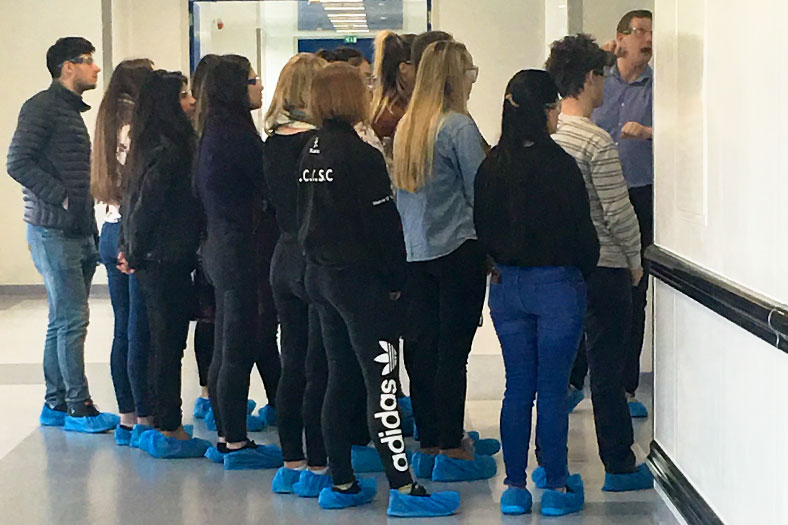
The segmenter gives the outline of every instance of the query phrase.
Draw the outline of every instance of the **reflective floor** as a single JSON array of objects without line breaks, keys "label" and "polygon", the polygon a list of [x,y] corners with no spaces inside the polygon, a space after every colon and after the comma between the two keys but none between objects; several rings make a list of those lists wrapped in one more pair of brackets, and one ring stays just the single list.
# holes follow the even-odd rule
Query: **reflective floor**
[{"label": "reflective floor", "polygon": [[[47,312],[45,296],[29,294],[23,295],[0,295],[0,398],[4,401],[0,406],[0,523],[5,524],[210,524],[273,523],[364,524],[384,522],[387,501],[385,478],[378,475],[379,494],[373,505],[342,511],[320,511],[316,501],[271,494],[272,471],[228,472],[206,460],[156,460],[137,450],[116,446],[111,434],[93,436],[67,433],[55,428],[39,428],[38,421],[44,390],[40,363]],[[570,417],[570,471],[582,473],[586,489],[586,507],[582,513],[564,518],[542,518],[538,513],[517,517],[502,517],[498,508],[504,479],[501,454],[497,455],[499,476],[487,481],[447,485],[427,482],[428,489],[457,489],[462,495],[461,512],[449,518],[422,521],[433,523],[472,523],[673,524],[678,523],[654,490],[628,494],[608,494],[601,491],[604,475],[596,449],[591,403],[585,399]],[[470,361],[466,428],[478,430],[484,437],[498,437],[498,416],[503,388],[503,367],[496,341],[488,320],[477,338]],[[94,399],[104,410],[116,411],[108,363],[112,331],[112,314],[108,297],[91,298],[91,322],[86,350],[87,373]],[[191,408],[199,389],[194,358],[190,348],[185,352],[183,393],[185,422],[191,422]],[[638,458],[642,459],[651,439],[651,423],[648,419],[635,422]],[[265,398],[259,376],[254,373],[251,397],[263,404]],[[275,431],[251,435],[260,443],[278,442]],[[216,438],[198,421],[195,434],[208,439]],[[640,398],[650,406],[649,382],[645,380]],[[532,489],[537,512],[540,491]]]}]

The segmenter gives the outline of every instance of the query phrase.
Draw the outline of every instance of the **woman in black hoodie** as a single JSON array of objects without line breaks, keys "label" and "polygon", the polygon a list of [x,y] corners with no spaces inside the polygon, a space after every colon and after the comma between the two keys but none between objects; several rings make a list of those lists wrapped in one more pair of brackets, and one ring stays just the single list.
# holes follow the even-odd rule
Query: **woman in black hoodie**
[{"label": "woman in black hoodie", "polygon": [[147,307],[153,357],[153,372],[156,400],[155,423],[159,430],[149,430],[140,436],[139,447],[156,457],[201,457],[209,445],[205,440],[193,439],[184,431],[181,418],[181,364],[188,331],[191,284],[191,273],[195,266],[200,230],[200,208],[192,190],[192,161],[194,150],[194,131],[184,108],[193,103],[185,77],[179,73],[158,70],[153,72],[140,91],[131,124],[131,145],[128,162],[130,168],[128,186],[122,205],[122,235],[119,265],[128,272],[135,270]]},{"label": "woman in black hoodie", "polygon": [[206,100],[206,120],[201,135],[196,181],[199,197],[203,204],[207,225],[207,237],[203,246],[203,267],[215,289],[216,305],[216,330],[214,352],[209,375],[209,393],[220,439],[211,459],[223,462],[226,469],[273,468],[283,465],[281,450],[274,446],[258,446],[247,437],[247,402],[250,374],[255,361],[256,346],[259,342],[258,287],[267,274],[262,276],[256,262],[255,233],[264,196],[262,157],[263,144],[249,112],[262,106],[262,85],[246,58],[235,55],[225,55],[214,67],[202,95]]}]

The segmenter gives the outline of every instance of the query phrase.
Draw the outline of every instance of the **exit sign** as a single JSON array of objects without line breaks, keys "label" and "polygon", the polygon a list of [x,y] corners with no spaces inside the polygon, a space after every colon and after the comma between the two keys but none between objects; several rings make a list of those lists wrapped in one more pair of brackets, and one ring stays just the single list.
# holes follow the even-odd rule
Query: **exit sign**
[{"label": "exit sign", "polygon": [[349,44],[353,44],[357,43],[357,37],[355,36],[346,36],[344,39],[344,43]]}]

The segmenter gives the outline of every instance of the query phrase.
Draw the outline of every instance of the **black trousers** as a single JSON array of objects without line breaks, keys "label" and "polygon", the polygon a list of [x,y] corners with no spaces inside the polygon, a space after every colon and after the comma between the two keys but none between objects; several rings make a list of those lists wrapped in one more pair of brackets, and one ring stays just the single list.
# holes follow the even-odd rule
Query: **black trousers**
[{"label": "black trousers", "polygon": [[597,267],[587,280],[588,296],[588,305],[585,324],[587,357],[591,378],[591,390],[597,438],[600,456],[607,472],[615,474],[634,472],[635,457],[632,451],[633,429],[625,394],[624,381],[625,358],[629,350],[629,339],[632,307],[631,274],[629,269]]},{"label": "black trousers", "polygon": [[[626,392],[634,394],[639,386],[640,372],[640,360],[643,344],[646,320],[647,295],[649,282],[649,265],[644,258],[643,265],[644,273],[643,278],[637,287],[632,287],[632,319],[630,332],[629,351],[625,357],[624,382]],[[630,199],[638,219],[641,235],[641,255],[653,242],[653,185],[634,188],[629,190]],[[588,366],[584,341],[582,341],[571,373],[570,384],[579,389],[583,388],[584,381],[588,371]]]},{"label": "black trousers", "polygon": [[187,340],[192,288],[191,279],[192,264],[160,263],[150,262],[135,272],[146,302],[151,341],[151,350],[152,360],[151,373],[155,396],[155,405],[154,414],[157,427],[165,431],[175,431],[181,426],[182,420],[181,404],[182,359]]},{"label": "black trousers", "polygon": [[306,458],[309,466],[321,467],[327,465],[327,455],[322,433],[321,414],[328,377],[328,366],[323,343],[319,315],[315,306],[311,304],[305,285],[306,262],[295,239],[280,237],[273,255],[270,277],[274,303],[279,314],[281,329],[281,351],[282,373],[277,392],[277,423],[281,446],[285,462],[305,460],[303,445],[305,439],[307,454]]},{"label": "black trousers", "polygon": [[[646,320],[647,295],[649,282],[649,266],[645,259],[643,263],[644,273],[643,278],[637,287],[632,288],[632,323],[630,335],[630,351],[627,357],[624,373],[624,384],[626,392],[634,394],[639,385],[640,371],[640,360],[643,344]],[[629,189],[630,200],[637,216],[641,234],[642,255],[648,246],[653,245],[654,226],[653,213],[653,184],[642,187]]]},{"label": "black trousers", "polygon": [[354,478],[351,462],[354,412],[348,409],[358,395],[358,387],[353,379],[355,373],[347,373],[357,367],[361,368],[367,395],[367,423],[369,432],[380,455],[391,488],[399,488],[412,482],[401,426],[401,417],[397,401],[396,364],[399,358],[396,348],[385,341],[389,327],[387,320],[393,315],[396,305],[389,297],[389,293],[374,269],[358,266],[337,268],[309,263],[307,268],[306,283],[309,295],[319,311],[324,344],[328,361],[328,382],[322,415],[322,426],[334,483],[338,485],[352,482]]},{"label": "black trousers", "polygon": [[194,338],[194,347],[198,370],[199,383],[201,387],[206,387],[208,384],[210,366],[212,359],[214,345],[215,333],[214,323],[200,319],[196,322]]},{"label": "black trousers", "polygon": [[463,434],[467,379],[467,361],[482,312],[486,283],[485,256],[477,241],[467,241],[449,255],[432,261],[409,263],[409,277],[407,292],[409,325],[406,330],[405,363],[410,379],[410,391],[421,447],[449,449],[460,447]]},{"label": "black trousers", "polygon": [[254,361],[258,316],[257,283],[253,266],[249,262],[252,245],[250,240],[241,235],[236,236],[222,232],[210,232],[203,249],[203,264],[209,278],[215,289],[216,309],[214,351],[209,374],[209,392],[219,435],[229,442],[240,442],[247,439],[246,422],[246,411],[251,371]]}]

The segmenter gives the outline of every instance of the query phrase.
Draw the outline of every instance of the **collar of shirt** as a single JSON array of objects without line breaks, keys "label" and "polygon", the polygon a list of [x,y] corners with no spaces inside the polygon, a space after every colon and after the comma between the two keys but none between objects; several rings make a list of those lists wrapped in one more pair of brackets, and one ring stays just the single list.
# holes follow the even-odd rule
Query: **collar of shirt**
[{"label": "collar of shirt", "polygon": [[[653,78],[653,69],[647,64],[646,68],[640,76],[639,78],[628,84],[632,85],[641,84],[645,83]],[[616,63],[615,65],[611,66],[608,72],[608,75],[614,77],[619,81],[623,83],[627,82],[622,78]]]}]

